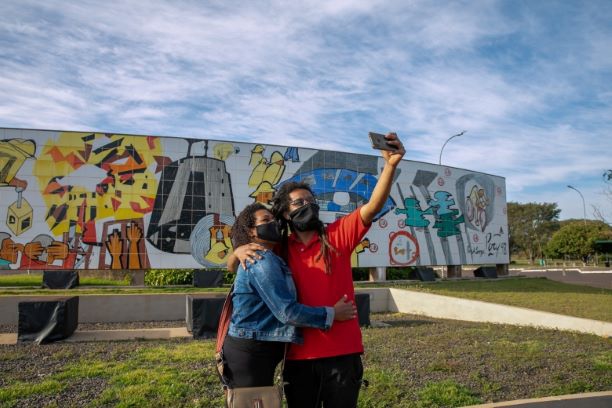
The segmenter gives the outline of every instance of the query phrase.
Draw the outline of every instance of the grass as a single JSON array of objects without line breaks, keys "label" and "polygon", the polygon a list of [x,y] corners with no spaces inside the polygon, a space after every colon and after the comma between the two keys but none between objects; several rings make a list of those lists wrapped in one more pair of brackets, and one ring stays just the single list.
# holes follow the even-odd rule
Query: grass
[{"label": "grass", "polygon": [[[210,341],[186,341],[172,342],[159,342],[91,343],[84,348],[88,350],[83,353],[72,345],[64,344],[63,363],[57,371],[49,372],[44,381],[40,382],[28,372],[11,372],[4,380],[10,379],[0,392],[0,402],[3,407],[28,406],[33,395],[48,395],[49,403],[63,405],[65,395],[75,384],[84,383],[97,386],[93,393],[80,395],[80,401],[74,405],[132,407],[136,406],[159,407],[184,405],[210,407],[223,406],[222,397],[217,378],[213,370],[212,357],[214,353],[214,344]],[[33,358],[22,355],[21,360]]]},{"label": "grass", "polygon": [[[440,320],[400,314],[374,314],[371,319],[391,324],[386,328],[366,328],[362,330],[366,352],[364,356],[364,377],[370,384],[360,392],[359,408],[403,407],[407,408],[448,407],[587,391],[612,390],[612,340],[589,335],[520,327]],[[161,407],[165,406],[222,407],[222,392],[213,364],[214,344],[212,340],[183,340],[81,343],[54,343],[43,346],[24,344],[0,347],[0,407],[63,406]]]},{"label": "grass", "polygon": [[474,395],[474,392],[462,385],[452,380],[441,380],[443,381],[429,383],[418,392],[418,402],[417,406],[422,407],[438,407],[461,406],[480,404],[482,400]]},{"label": "grass", "polygon": [[[0,287],[24,287],[29,289],[34,286],[41,287],[42,285],[42,274],[36,274],[27,275],[21,274],[16,274],[10,275],[0,275]],[[118,280],[87,277],[80,277],[79,282],[80,286],[122,286],[129,285],[128,280]]]},{"label": "grass", "polygon": [[126,287],[106,288],[78,287],[70,290],[54,289],[34,289],[30,288],[0,289],[0,296],[31,295],[39,296],[42,295],[84,295],[95,294],[99,295],[108,294],[158,294],[181,293],[189,294],[192,293],[227,293],[230,287],[214,288],[180,287],[162,287],[152,288]]},{"label": "grass", "polygon": [[56,380],[44,380],[35,384],[28,384],[22,383],[7,387],[0,390],[0,402],[4,402],[14,400],[18,400],[26,398],[33,395],[48,395],[60,392],[65,386]]},{"label": "grass", "polygon": [[361,393],[360,406],[437,407],[450,407],[497,401],[565,394],[573,392],[608,390],[612,389],[612,340],[594,336],[500,325],[455,322],[418,317],[408,318],[404,315],[386,314],[375,318],[393,324],[389,329],[364,329],[366,377],[370,379],[370,386]]},{"label": "grass", "polygon": [[42,284],[42,275],[38,274],[34,275],[12,274],[14,275],[0,275],[0,296],[23,295],[43,295],[47,294],[60,295],[74,295],[76,290],[80,294],[130,294],[163,293],[189,293],[212,292],[227,292],[230,287],[220,288],[199,288],[188,286],[146,287],[127,287],[130,283],[126,280],[117,280],[87,277],[83,277],[79,279],[79,287],[70,290],[54,289],[53,290],[41,288]]},{"label": "grass", "polygon": [[464,298],[527,308],[560,314],[598,320],[612,322],[612,290],[558,282],[542,278],[506,278],[508,279],[488,280],[443,281],[427,283],[397,284],[392,286],[410,290],[414,290],[448,296]]}]

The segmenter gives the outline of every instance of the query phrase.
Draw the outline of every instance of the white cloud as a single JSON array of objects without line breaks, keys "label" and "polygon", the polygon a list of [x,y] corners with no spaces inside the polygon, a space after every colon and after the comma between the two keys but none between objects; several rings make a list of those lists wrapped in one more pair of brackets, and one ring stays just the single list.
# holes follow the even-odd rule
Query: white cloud
[{"label": "white cloud", "polygon": [[[568,180],[585,180],[611,166],[609,159],[612,108],[609,45],[612,34],[608,24],[612,11],[605,1],[592,3],[567,2],[553,7],[531,2],[509,6],[507,2],[481,1],[450,2],[410,1],[215,2],[177,1],[43,2],[14,0],[0,4],[0,71],[0,94],[9,96],[0,100],[0,125],[7,126],[94,130],[256,141],[369,153],[366,133],[370,130],[398,130],[409,149],[408,159],[436,162],[444,140],[465,128],[469,133],[445,147],[443,163],[506,176],[509,198],[541,199],[534,191],[565,188]],[[595,199],[595,187],[589,193]]]}]

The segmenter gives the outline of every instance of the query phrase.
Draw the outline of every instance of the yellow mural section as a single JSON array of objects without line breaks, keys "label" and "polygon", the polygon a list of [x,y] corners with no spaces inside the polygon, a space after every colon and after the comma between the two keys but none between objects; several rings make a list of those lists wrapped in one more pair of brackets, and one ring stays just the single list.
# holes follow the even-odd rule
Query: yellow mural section
[{"label": "yellow mural section", "polygon": [[93,133],[62,132],[57,139],[47,141],[34,165],[33,172],[38,182],[42,196],[47,208],[47,222],[52,232],[57,235],[67,232],[72,221],[76,223],[77,233],[83,224],[92,220],[97,221],[110,217],[116,220],[137,219],[152,210],[157,190],[157,182],[154,172],[156,168],[156,158],[162,155],[159,138],[155,137],[138,137],[123,135]]}]

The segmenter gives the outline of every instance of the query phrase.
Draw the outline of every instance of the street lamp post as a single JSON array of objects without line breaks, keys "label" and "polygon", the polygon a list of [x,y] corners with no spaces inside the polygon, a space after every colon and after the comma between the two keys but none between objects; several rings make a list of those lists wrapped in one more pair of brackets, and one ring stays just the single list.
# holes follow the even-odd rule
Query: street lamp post
[{"label": "street lamp post", "polygon": [[449,141],[454,138],[457,137],[464,135],[466,132],[465,130],[448,138],[443,145],[440,152],[439,159],[439,165],[441,165],[441,159],[444,148]]},{"label": "street lamp post", "polygon": [[571,185],[567,185],[567,187],[571,189],[576,191],[581,197],[583,202],[583,216],[584,224],[586,227],[586,206],[584,197],[582,193],[576,188]]}]

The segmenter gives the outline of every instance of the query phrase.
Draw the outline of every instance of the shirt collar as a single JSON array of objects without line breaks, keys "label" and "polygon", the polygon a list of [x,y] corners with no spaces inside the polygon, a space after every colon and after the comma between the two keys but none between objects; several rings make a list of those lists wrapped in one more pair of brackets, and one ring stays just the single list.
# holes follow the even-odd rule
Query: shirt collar
[{"label": "shirt collar", "polygon": [[288,238],[290,242],[292,241],[295,243],[308,247],[313,245],[317,242],[318,242],[320,238],[318,233],[313,234],[313,235],[310,241],[304,244],[298,237],[297,234],[291,233]]}]

